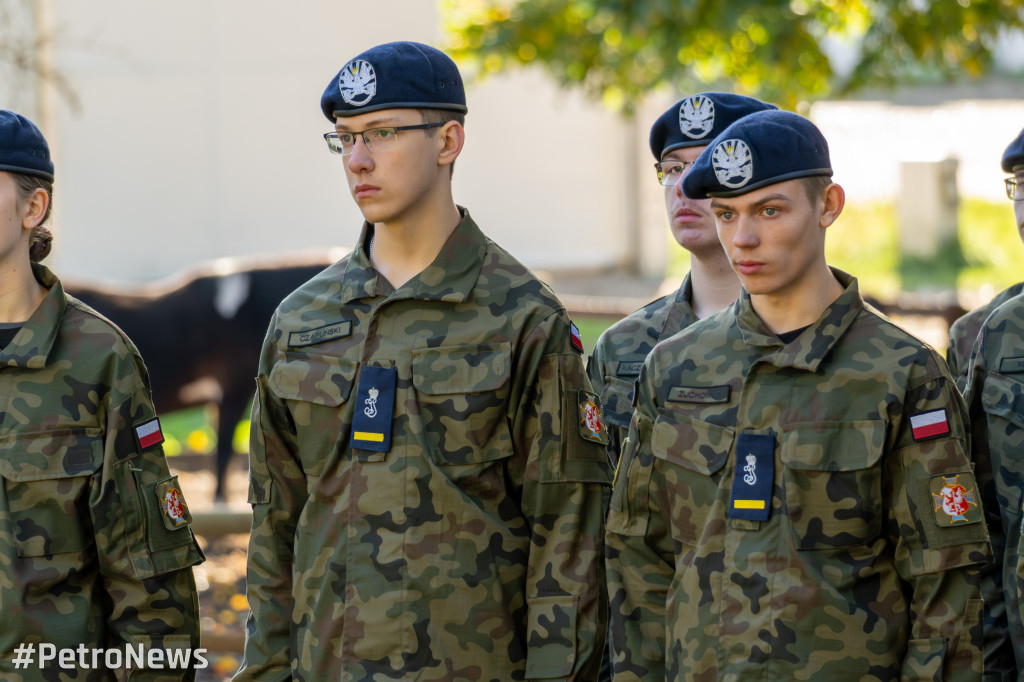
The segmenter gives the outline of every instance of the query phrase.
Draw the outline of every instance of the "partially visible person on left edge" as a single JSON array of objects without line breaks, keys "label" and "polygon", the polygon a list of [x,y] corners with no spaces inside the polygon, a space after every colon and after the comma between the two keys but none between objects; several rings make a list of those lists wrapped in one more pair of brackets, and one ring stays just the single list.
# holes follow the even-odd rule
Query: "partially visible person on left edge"
[{"label": "partially visible person on left edge", "polygon": [[[989,525],[997,561],[1001,569],[1003,599],[1016,668],[1015,680],[1024,676],[1024,618],[1021,595],[1024,590],[1024,569],[1020,563],[1024,496],[1024,292],[995,308],[983,324],[969,364],[967,388],[965,394],[971,420],[971,443],[986,512],[990,516]],[[1014,176],[1006,179],[1007,196],[1012,200],[1018,231],[1024,234],[1024,130],[1006,149],[1002,159],[1002,170]]]},{"label": "partially visible person on left edge", "polygon": [[[190,528],[191,519],[176,477],[170,475],[162,450],[162,436],[151,400],[146,369],[133,344],[111,323],[65,293],[57,276],[38,262],[48,255],[52,237],[45,227],[52,201],[54,170],[46,141],[34,123],[12,111],[0,111],[0,487],[0,680],[16,682],[132,679],[149,682],[195,679],[195,667],[169,668],[167,649],[191,649],[190,660],[199,646],[198,598],[191,567],[204,559]],[[74,651],[75,666],[68,669],[57,659],[40,668],[43,646]],[[127,672],[127,646],[158,664]],[[121,651],[119,658],[105,655],[114,648]],[[165,649],[151,657],[149,649]]]},{"label": "partially visible person on left edge", "polygon": [[[969,360],[982,326],[990,314],[999,306],[1024,292],[1024,282],[1018,282],[998,294],[988,303],[970,311],[955,321],[949,330],[949,343],[947,353],[947,362],[960,390],[964,392],[969,376]],[[1024,151],[1024,130],[1022,130],[1006,149],[1002,161],[1003,172],[1013,173],[1011,165]],[[1017,234],[1024,243],[1024,221],[1021,217],[1020,204],[1014,197],[1018,187],[1017,182],[1021,182],[1021,173],[1017,172],[1015,178],[1006,179],[1008,196],[1014,201]]]}]

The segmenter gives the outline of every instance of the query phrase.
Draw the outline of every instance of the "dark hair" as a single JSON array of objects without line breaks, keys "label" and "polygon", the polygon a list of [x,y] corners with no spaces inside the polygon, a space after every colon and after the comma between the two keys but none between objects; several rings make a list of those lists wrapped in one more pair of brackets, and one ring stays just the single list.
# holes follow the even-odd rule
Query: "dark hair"
[{"label": "dark hair", "polygon": [[[451,110],[433,109],[419,109],[423,123],[439,123],[443,124],[453,120],[464,127],[465,123],[465,113]],[[455,163],[453,162],[450,167],[450,177],[453,177]],[[434,134],[436,129],[428,129],[428,134]]]},{"label": "dark hair", "polygon": [[44,226],[51,213],[53,198],[53,185],[52,181],[39,177],[15,173],[11,173],[18,191],[19,198],[26,202],[37,189],[42,189],[49,195],[50,199],[46,211],[40,224],[32,229],[30,241],[30,259],[34,262],[40,262],[48,256],[51,250],[53,236],[49,229]]},{"label": "dark hair", "polygon": [[822,197],[824,191],[833,181],[831,176],[811,176],[803,179],[806,193],[812,204]]}]

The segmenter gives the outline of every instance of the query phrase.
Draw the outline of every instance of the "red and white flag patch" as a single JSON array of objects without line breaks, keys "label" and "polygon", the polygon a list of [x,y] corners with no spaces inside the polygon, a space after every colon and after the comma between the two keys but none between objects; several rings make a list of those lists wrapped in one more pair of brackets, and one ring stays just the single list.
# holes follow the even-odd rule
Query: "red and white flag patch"
[{"label": "red and white flag patch", "polygon": [[584,349],[581,336],[579,330],[575,324],[570,321],[570,325],[571,341],[572,345],[578,352],[583,353]]},{"label": "red and white flag patch", "polygon": [[158,418],[154,418],[136,426],[134,431],[141,451],[163,443],[164,439]]},{"label": "red and white flag patch", "polygon": [[947,414],[945,409],[939,409],[910,417],[910,423],[913,437],[915,441],[948,434],[950,430]]}]

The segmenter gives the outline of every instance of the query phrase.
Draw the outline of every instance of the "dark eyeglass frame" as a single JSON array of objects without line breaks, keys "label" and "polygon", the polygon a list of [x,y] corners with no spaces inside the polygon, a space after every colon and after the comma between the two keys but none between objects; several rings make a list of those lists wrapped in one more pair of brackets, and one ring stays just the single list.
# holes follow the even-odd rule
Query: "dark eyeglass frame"
[{"label": "dark eyeglass frame", "polygon": [[[331,153],[343,156],[349,156],[355,148],[355,136],[361,136],[365,145],[372,153],[372,147],[367,136],[368,134],[383,130],[389,130],[397,133],[398,131],[428,129],[440,127],[446,124],[442,122],[434,122],[430,123],[401,126],[385,126],[377,127],[360,131],[345,131],[341,133],[335,131],[324,133],[323,137],[326,142]],[[337,147],[331,143],[331,140],[337,140],[341,134],[353,136],[353,144],[346,153],[343,146],[338,143]],[[342,151],[337,151],[339,146]]]},{"label": "dark eyeglass frame", "polygon": [[678,177],[682,177],[686,173],[687,169],[695,164],[695,161],[688,161],[671,160],[667,161],[663,161],[653,164],[656,170],[659,183],[664,186],[673,186],[676,182],[675,180],[666,184],[665,179],[668,175],[663,171],[663,166],[677,165],[681,166],[681,171]]},{"label": "dark eyeglass frame", "polygon": [[1024,201],[1024,183],[1019,183],[1015,177],[1010,177],[1005,179],[1005,186],[1008,199],[1015,201]]}]

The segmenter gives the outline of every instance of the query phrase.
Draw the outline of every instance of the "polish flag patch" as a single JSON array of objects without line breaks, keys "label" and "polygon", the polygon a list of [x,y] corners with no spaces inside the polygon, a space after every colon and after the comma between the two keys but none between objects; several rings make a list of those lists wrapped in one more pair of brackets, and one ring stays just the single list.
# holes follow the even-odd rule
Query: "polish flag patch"
[{"label": "polish flag patch", "polygon": [[914,440],[917,441],[948,434],[950,430],[947,414],[945,409],[940,409],[910,417],[910,423]]},{"label": "polish flag patch", "polygon": [[135,427],[135,432],[138,443],[141,450],[145,450],[165,442],[159,422],[159,418],[154,418],[143,423]]},{"label": "polish flag patch", "polygon": [[580,353],[584,353],[584,348],[579,330],[575,324],[570,321],[571,342],[573,347]]}]

